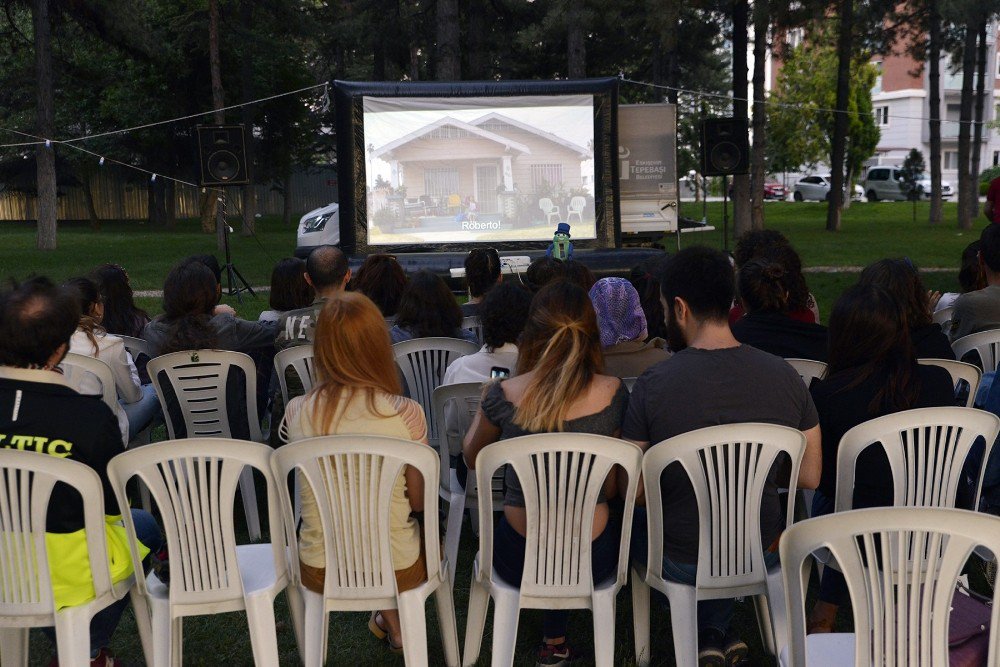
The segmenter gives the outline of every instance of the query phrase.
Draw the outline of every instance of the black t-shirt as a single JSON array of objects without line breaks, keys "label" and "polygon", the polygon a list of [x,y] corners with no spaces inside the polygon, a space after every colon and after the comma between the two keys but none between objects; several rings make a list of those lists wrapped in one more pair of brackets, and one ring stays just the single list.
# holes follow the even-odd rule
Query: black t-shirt
[{"label": "black t-shirt", "polygon": [[[772,423],[805,431],[817,425],[818,418],[807,388],[796,371],[782,359],[747,345],[715,350],[688,348],[651,367],[637,381],[630,398],[623,429],[623,438],[656,444],[668,438],[709,426],[746,422]],[[665,554],[675,562],[696,563],[698,554],[698,507],[689,478],[677,464],[668,467],[661,478],[664,510]],[[763,543],[769,546],[783,530],[783,512],[777,494],[777,471],[772,469],[762,500],[761,528]]]},{"label": "black t-shirt", "polygon": [[[44,381],[29,381],[0,377],[0,447],[34,451],[83,463],[95,470],[102,481],[106,515],[118,515],[120,511],[107,476],[107,462],[123,450],[121,434],[115,415],[99,397],[82,395],[67,386]],[[47,516],[47,532],[70,533],[84,528],[83,507],[79,493],[62,483],[54,486]],[[25,374],[49,373],[42,371],[16,371]]]},{"label": "black t-shirt", "polygon": [[[810,390],[819,415],[822,437],[823,466],[819,490],[830,499],[834,498],[836,489],[838,448],[843,435],[853,427],[871,419],[897,412],[884,406],[873,413],[869,408],[874,396],[887,383],[887,373],[883,371],[874,373],[856,386],[847,388],[856,377],[849,370],[820,381],[814,381]],[[879,446],[874,445],[861,452],[856,465],[854,508],[892,505],[892,478],[888,460]],[[950,374],[941,367],[914,365],[913,369],[920,383],[919,397],[913,408],[955,406],[954,388]]]},{"label": "black t-shirt", "polygon": [[825,362],[827,358],[828,336],[826,327],[815,323],[796,320],[779,313],[752,313],[744,316],[731,325],[733,335],[740,342],[784,358],[801,358]]}]

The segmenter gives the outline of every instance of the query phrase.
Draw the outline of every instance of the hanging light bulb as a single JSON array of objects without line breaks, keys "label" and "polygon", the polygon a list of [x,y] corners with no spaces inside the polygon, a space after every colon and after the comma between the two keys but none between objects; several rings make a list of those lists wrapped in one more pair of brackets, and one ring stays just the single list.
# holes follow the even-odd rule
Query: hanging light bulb
[{"label": "hanging light bulb", "polygon": [[153,173],[151,178],[151,182],[155,182],[157,178],[157,174]]},{"label": "hanging light bulb", "polygon": [[47,148],[51,148],[51,140],[49,139],[45,139],[45,147]]},{"label": "hanging light bulb", "polygon": [[105,159],[102,155],[99,160],[99,166],[103,166],[105,162]]}]

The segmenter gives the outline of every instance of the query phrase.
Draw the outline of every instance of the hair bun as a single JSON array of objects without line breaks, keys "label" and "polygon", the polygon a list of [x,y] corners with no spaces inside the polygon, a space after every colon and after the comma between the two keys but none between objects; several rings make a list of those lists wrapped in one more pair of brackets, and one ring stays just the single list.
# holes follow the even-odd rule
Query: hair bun
[{"label": "hair bun", "polygon": [[763,276],[771,280],[778,280],[784,278],[786,274],[785,269],[779,264],[775,263],[771,263],[764,266],[762,272]]}]

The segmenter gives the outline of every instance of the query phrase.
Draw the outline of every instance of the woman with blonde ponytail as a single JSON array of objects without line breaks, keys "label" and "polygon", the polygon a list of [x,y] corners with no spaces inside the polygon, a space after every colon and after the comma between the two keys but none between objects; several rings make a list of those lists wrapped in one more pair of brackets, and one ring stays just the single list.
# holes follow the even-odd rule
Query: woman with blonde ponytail
[{"label": "woman with blonde ponytail", "polygon": [[[474,470],[477,454],[487,445],[500,440],[541,432],[577,432],[619,437],[629,394],[619,378],[603,375],[603,357],[596,315],[587,292],[570,282],[559,280],[543,287],[533,299],[527,323],[518,346],[519,354],[515,377],[486,386],[481,404],[464,442],[464,456],[469,468]],[[520,586],[524,563],[526,522],[525,503],[520,483],[513,471],[508,468],[505,479],[504,514],[494,533],[493,565],[499,576],[511,585]],[[596,512],[592,532],[592,567],[595,582],[612,575],[617,564],[619,528],[611,524],[606,498],[617,493],[613,474],[607,478]],[[557,665],[577,659],[580,654],[566,643],[567,611],[543,611],[543,639],[536,658],[537,665]]]}]

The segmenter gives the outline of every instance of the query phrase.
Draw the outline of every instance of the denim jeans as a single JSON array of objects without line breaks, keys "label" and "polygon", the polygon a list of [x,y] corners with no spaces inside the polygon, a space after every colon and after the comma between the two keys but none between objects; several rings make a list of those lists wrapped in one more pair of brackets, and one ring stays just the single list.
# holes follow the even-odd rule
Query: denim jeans
[{"label": "denim jeans", "polygon": [[129,426],[129,436],[130,441],[147,426],[151,423],[156,414],[160,412],[160,404],[152,384],[141,385],[142,393],[142,398],[132,403],[126,403],[119,401],[127,417]]},{"label": "denim jeans", "polygon": [[[697,620],[699,633],[709,630],[714,630],[727,635],[733,617],[734,599],[699,600],[697,610]],[[648,528],[646,507],[636,506],[633,518],[633,526],[630,547],[630,558],[632,563],[641,569],[645,568],[648,552]],[[662,564],[662,577],[667,580],[694,586],[697,580],[697,564],[676,562],[672,560],[664,553]],[[779,564],[779,553],[764,551],[764,562],[769,570]],[[672,615],[680,610],[671,610]]]},{"label": "denim jeans", "polygon": [[[123,612],[129,601],[129,596],[127,595],[94,615],[91,622],[90,631],[91,658],[96,657],[101,648],[109,646],[111,637],[117,627]],[[131,513],[138,540],[154,553],[162,549],[164,542],[160,528],[155,519],[150,513],[143,510],[131,509]],[[42,628],[43,633],[55,644],[55,629],[51,627]],[[142,576],[142,572],[135,575]]]},{"label": "denim jeans", "polygon": [[[494,532],[493,566],[500,578],[510,585],[520,587],[524,566],[524,559],[527,540],[511,527],[504,516],[501,516]],[[605,580],[613,575],[617,566],[619,545],[620,530],[614,522],[610,520],[605,529],[591,544],[593,581],[597,583]],[[565,610],[543,610],[543,637],[548,638],[557,638],[566,636],[569,612]]]}]

